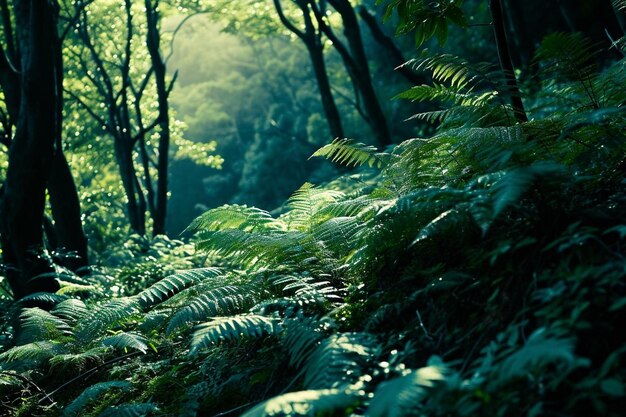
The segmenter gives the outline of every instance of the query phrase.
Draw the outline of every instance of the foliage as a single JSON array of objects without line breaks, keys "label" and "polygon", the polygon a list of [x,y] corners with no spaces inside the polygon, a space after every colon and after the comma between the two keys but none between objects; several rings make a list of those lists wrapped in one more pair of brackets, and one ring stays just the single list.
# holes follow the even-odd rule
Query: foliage
[{"label": "foliage", "polygon": [[[581,35],[557,33],[545,39],[535,57],[539,87],[524,97],[530,121],[517,124],[508,105],[500,99],[505,86],[488,64],[474,64],[450,54],[434,55],[412,62],[417,70],[429,72],[433,84],[416,86],[397,96],[402,99],[438,104],[441,108],[415,117],[437,125],[435,135],[407,140],[383,150],[341,137],[312,154],[350,167],[339,178],[317,185],[306,181],[277,212],[242,204],[229,204],[206,211],[187,227],[194,245],[161,237],[150,239],[135,236],[101,254],[104,273],[82,278],[58,271],[64,285],[58,294],[35,294],[13,304],[3,303],[0,367],[0,396],[9,416],[219,415],[272,416],[457,416],[622,415],[625,395],[624,336],[621,327],[626,314],[625,265],[626,224],[625,147],[626,61],[618,61],[602,70],[588,61],[591,45]],[[390,7],[399,9],[400,31],[419,30],[418,41],[436,35],[443,39],[447,19],[463,24],[454,2],[437,3],[393,1]],[[434,21],[417,28],[415,19],[425,17]]]}]

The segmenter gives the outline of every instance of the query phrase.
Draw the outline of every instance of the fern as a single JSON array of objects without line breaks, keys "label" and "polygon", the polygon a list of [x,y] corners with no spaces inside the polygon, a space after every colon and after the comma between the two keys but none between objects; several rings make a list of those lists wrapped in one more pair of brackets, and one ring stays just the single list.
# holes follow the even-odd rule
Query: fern
[{"label": "fern", "polygon": [[274,319],[258,315],[246,314],[248,315],[238,315],[230,317],[219,317],[215,318],[210,322],[198,325],[195,329],[191,341],[191,346],[190,353],[194,354],[200,349],[222,342],[235,341],[244,338],[256,338],[268,335],[272,335],[280,332],[282,328],[278,321]]},{"label": "fern", "polygon": [[129,403],[113,406],[108,408],[98,415],[98,417],[143,417],[148,416],[158,411],[158,407],[151,403]]},{"label": "fern", "polygon": [[326,388],[336,388],[348,385],[355,382],[364,372],[368,363],[374,358],[373,343],[373,339],[370,335],[359,333],[345,333],[330,336],[322,341],[311,354],[304,365],[304,386],[311,389]]},{"label": "fern", "polygon": [[286,276],[279,276],[271,278],[272,283],[283,288],[281,290],[287,294],[293,292],[296,299],[303,299],[313,301],[318,301],[323,300],[331,302],[336,302],[341,299],[338,289],[331,285],[330,281],[321,280],[310,277],[288,275]]},{"label": "fern", "polygon": [[146,353],[148,346],[148,340],[143,336],[135,333],[127,332],[121,332],[114,335],[106,337],[101,340],[101,344],[106,347],[110,347],[121,350],[125,351],[129,349],[133,349]]},{"label": "fern", "polygon": [[57,354],[49,360],[51,370],[60,370],[64,372],[84,371],[89,366],[98,365],[104,363],[104,357],[110,352],[111,348],[100,346],[99,346],[77,353],[71,353]]},{"label": "fern", "polygon": [[350,166],[355,166],[367,165],[371,167],[375,166],[379,168],[386,166],[391,155],[383,153],[378,153],[375,147],[355,142],[349,139],[342,139],[338,138],[331,143],[324,146],[313,153],[312,157],[323,157],[341,165]]},{"label": "fern", "polygon": [[209,278],[214,278],[222,274],[221,269],[210,267],[212,268],[201,268],[188,270],[177,273],[163,279],[144,290],[136,296],[141,304],[146,307],[156,303],[161,302],[188,287]]},{"label": "fern", "polygon": [[137,299],[133,298],[118,298],[110,301],[96,308],[77,322],[75,334],[78,340],[84,343],[95,339],[105,331],[109,329],[117,323],[128,318],[139,311]]},{"label": "fern", "polygon": [[360,397],[358,393],[353,391],[334,389],[324,389],[320,390],[311,390],[287,393],[271,399],[256,406],[242,415],[244,417],[298,416],[346,415],[360,402]]},{"label": "fern", "polygon": [[66,348],[63,343],[47,341],[37,341],[14,347],[0,354],[0,362],[7,362],[7,363],[19,361],[33,361],[39,363],[55,356],[66,352]]},{"label": "fern", "polygon": [[91,403],[98,400],[102,396],[113,389],[122,390],[130,390],[132,386],[128,381],[108,381],[106,382],[95,383],[87,388],[69,404],[63,409],[62,417],[77,417],[84,415],[86,407]]},{"label": "fern", "polygon": [[207,292],[189,300],[183,308],[176,312],[169,322],[167,329],[167,334],[171,334],[176,330],[190,323],[205,320],[213,316],[235,314],[243,311],[247,306],[249,307],[253,298],[252,293],[244,294],[245,290],[243,288],[234,286],[223,286],[211,289]]},{"label": "fern", "polygon": [[187,229],[188,231],[207,230],[216,231],[214,230],[237,229],[247,231],[281,229],[285,228],[280,222],[276,220],[267,212],[257,208],[238,205],[225,205],[211,210],[210,210],[195,219]]},{"label": "fern", "polygon": [[376,390],[367,411],[367,416],[378,417],[393,417],[405,415],[407,410],[419,407],[420,402],[423,402],[427,395],[427,388],[433,387],[436,382],[445,379],[445,369],[440,366],[431,365],[408,373],[408,374],[380,384]]},{"label": "fern", "polygon": [[84,302],[78,299],[68,299],[57,304],[54,309],[51,310],[51,313],[68,321],[69,322],[75,322],[86,315],[88,311],[86,306]]},{"label": "fern", "polygon": [[70,326],[62,319],[48,312],[35,307],[36,308],[27,308],[23,310],[20,316],[21,330],[17,340],[17,344],[25,344],[39,341],[59,339],[65,336],[69,336],[72,334]]}]

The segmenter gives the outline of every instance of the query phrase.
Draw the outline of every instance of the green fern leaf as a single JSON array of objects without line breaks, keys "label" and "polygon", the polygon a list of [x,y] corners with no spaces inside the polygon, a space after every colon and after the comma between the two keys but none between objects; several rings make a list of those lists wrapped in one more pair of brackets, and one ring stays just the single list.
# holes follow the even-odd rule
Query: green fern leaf
[{"label": "green fern leaf", "polygon": [[192,336],[190,354],[194,354],[200,349],[222,342],[235,341],[244,338],[256,338],[268,335],[272,335],[280,332],[283,329],[277,320],[268,317],[257,315],[248,314],[229,317],[218,317],[207,323],[201,324],[196,327]]},{"label": "green fern leaf", "polygon": [[353,391],[333,389],[326,389],[322,390],[311,390],[287,393],[271,399],[260,404],[243,414],[243,417],[298,416],[305,416],[348,415],[353,408],[360,402],[360,398],[359,394]]},{"label": "green fern leaf", "polygon": [[203,230],[207,230],[212,231],[230,229],[239,229],[244,231],[267,230],[277,229],[280,230],[284,228],[283,224],[275,219],[266,211],[254,207],[250,207],[243,205],[224,205],[224,206],[209,210],[200,216],[196,218],[186,230],[192,231]]},{"label": "green fern leaf", "polygon": [[58,303],[52,311],[51,309],[51,313],[55,315],[71,322],[75,322],[86,315],[88,311],[86,305],[82,300],[76,299],[69,299]]},{"label": "green fern leaf", "polygon": [[367,164],[371,167],[376,166],[380,169],[388,163],[390,155],[383,153],[378,153],[376,147],[355,142],[349,139],[336,139],[331,143],[326,145],[314,152],[311,157],[323,157],[341,165],[350,166],[359,166]]},{"label": "green fern leaf", "polygon": [[78,417],[85,414],[87,406],[97,400],[103,395],[114,389],[125,390],[130,390],[132,386],[128,381],[108,381],[94,384],[85,389],[85,390],[68,405],[63,409],[62,417]]},{"label": "green fern leaf", "polygon": [[124,350],[133,349],[146,353],[148,347],[146,338],[140,334],[128,332],[121,332],[111,336],[106,337],[101,340],[101,344],[106,347],[112,347],[115,349]]},{"label": "green fern leaf", "polygon": [[89,366],[98,365],[103,363],[103,359],[111,349],[106,347],[98,346],[79,353],[74,353],[58,354],[53,357],[49,361],[51,369],[57,372],[63,372],[67,371],[74,372],[80,372]]},{"label": "green fern leaf", "polygon": [[426,389],[431,387],[438,381],[445,379],[444,367],[436,366],[429,366],[411,372],[406,375],[383,383],[378,386],[371,401],[368,409],[366,415],[373,417],[399,417],[405,415],[406,410],[418,408],[420,402],[423,401],[427,394]]},{"label": "green fern leaf", "polygon": [[129,403],[113,406],[108,408],[98,415],[98,417],[145,417],[150,415],[158,411],[158,407],[151,403]]},{"label": "green fern leaf", "polygon": [[221,315],[235,314],[241,312],[251,305],[253,297],[252,293],[246,293],[245,289],[235,286],[224,286],[215,288],[188,301],[185,306],[176,313],[169,322],[166,333],[169,335],[178,329],[190,323],[205,320],[211,317]]},{"label": "green fern leaf", "polygon": [[65,336],[72,335],[71,328],[66,321],[50,313],[36,307],[34,308],[27,308],[23,310],[20,316],[21,330],[17,338],[17,344],[20,345],[38,341],[59,339]]},{"label": "green fern leaf", "polygon": [[357,378],[361,376],[368,362],[373,359],[375,342],[370,335],[363,333],[344,333],[330,336],[320,342],[304,365],[304,386],[309,389],[336,388],[355,382]]},{"label": "green fern leaf", "polygon": [[66,348],[64,343],[45,341],[38,341],[13,347],[0,355],[0,362],[31,361],[39,363],[59,354],[66,353]]},{"label": "green fern leaf", "polygon": [[144,290],[136,296],[144,308],[164,300],[171,297],[182,290],[192,285],[202,281],[208,278],[214,278],[223,274],[222,269],[210,267],[208,268],[200,268],[183,271],[177,273],[169,276],[163,279]]},{"label": "green fern leaf", "polygon": [[75,334],[80,342],[87,343],[95,339],[118,322],[128,318],[139,311],[139,305],[136,298],[128,297],[113,299],[106,303],[97,307],[87,315],[80,319],[76,326],[76,330]]}]

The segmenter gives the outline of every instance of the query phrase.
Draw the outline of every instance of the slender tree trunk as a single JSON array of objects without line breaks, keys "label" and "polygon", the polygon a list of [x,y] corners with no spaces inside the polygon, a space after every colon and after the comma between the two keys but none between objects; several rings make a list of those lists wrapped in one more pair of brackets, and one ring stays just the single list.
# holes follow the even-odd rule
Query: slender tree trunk
[{"label": "slender tree trunk", "polygon": [[7,266],[6,275],[15,297],[20,298],[28,294],[40,291],[55,292],[60,286],[53,276],[41,275],[52,271],[51,265],[41,254],[43,247],[43,222],[46,184],[54,154],[57,105],[55,47],[50,40],[50,34],[56,31],[56,12],[50,3],[37,0],[19,0],[14,3],[17,44],[21,53],[20,84],[21,88],[19,116],[17,122],[16,133],[9,150],[9,164],[1,198],[2,215],[0,220],[4,261]]},{"label": "slender tree trunk", "polygon": [[391,59],[391,63],[398,73],[404,77],[408,81],[414,85],[418,85],[426,83],[429,80],[422,74],[415,73],[409,66],[404,65],[407,61],[400,50],[391,38],[384,33],[376,19],[376,16],[371,13],[365,6],[361,5],[358,9],[359,16],[369,29],[373,37],[386,51]]},{"label": "slender tree trunk", "polygon": [[331,135],[335,138],[344,138],[345,136],[340,115],[333,97],[330,82],[328,76],[324,59],[322,45],[314,40],[311,42],[307,42],[306,44],[312,64],[317,83],[322,105],[327,121]]},{"label": "slender tree trunk", "polygon": [[137,183],[137,177],[132,156],[133,148],[132,143],[127,137],[126,139],[116,138],[114,144],[120,175],[127,200],[126,204],[128,217],[131,229],[133,232],[143,236],[145,233],[145,207],[142,213],[140,200],[143,196],[138,192]]},{"label": "slender tree trunk", "polygon": [[505,27],[505,18],[502,7],[501,0],[490,0],[489,4],[494,30],[497,50],[501,68],[503,72],[507,85],[509,95],[511,99],[514,116],[519,123],[527,122],[528,120],[521,97],[516,78],[509,48],[507,41]]},{"label": "slender tree trunk", "polygon": [[159,24],[160,16],[157,10],[159,0],[145,0],[145,4],[147,20],[147,45],[154,71],[158,101],[159,139],[157,169],[157,183],[155,209],[153,215],[153,235],[165,234],[165,224],[167,212],[169,153],[170,139],[169,106],[168,102],[169,90],[166,84],[166,67],[160,53],[160,43]]},{"label": "slender tree trunk", "polygon": [[362,99],[364,107],[374,134],[380,146],[388,146],[391,142],[391,137],[387,122],[374,89],[367,58],[364,47],[356,14],[349,0],[329,0],[329,2],[342,17],[344,33],[349,46],[352,58],[354,62],[353,71],[354,80]]},{"label": "slender tree trunk", "polygon": [[332,92],[324,58],[323,47],[320,38],[319,30],[314,27],[306,1],[301,1],[297,2],[298,7],[302,10],[305,24],[305,31],[301,31],[288,21],[283,12],[280,0],[274,0],[274,4],[281,21],[290,31],[300,38],[307,48],[311,61],[316,79],[323,109],[326,117],[330,133],[335,138],[345,138],[341,117],[336,105]]}]

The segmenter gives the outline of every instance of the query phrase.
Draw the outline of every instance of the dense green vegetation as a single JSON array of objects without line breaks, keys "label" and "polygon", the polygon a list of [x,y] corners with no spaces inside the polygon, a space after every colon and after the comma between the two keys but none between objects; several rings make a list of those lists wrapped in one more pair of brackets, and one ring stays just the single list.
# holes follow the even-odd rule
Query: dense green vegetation
[{"label": "dense green vegetation", "polygon": [[[20,0],[11,5],[0,1],[3,22],[0,80],[3,191],[0,200],[3,271],[0,283],[0,416],[21,416],[621,416],[626,405],[626,309],[626,53],[624,1],[530,2],[483,0],[356,2],[337,0],[171,2],[107,0],[50,6],[42,16],[35,0]],[[32,93],[32,74],[57,74],[43,79],[61,88]],[[533,22],[532,10],[540,5],[546,11]],[[28,130],[36,122],[53,130]],[[50,109],[57,121],[41,116]]]}]

